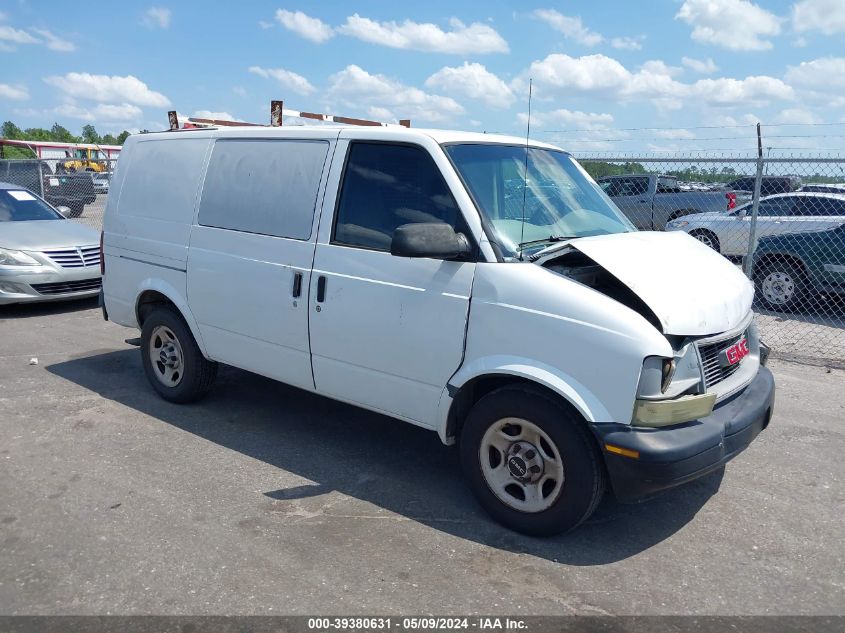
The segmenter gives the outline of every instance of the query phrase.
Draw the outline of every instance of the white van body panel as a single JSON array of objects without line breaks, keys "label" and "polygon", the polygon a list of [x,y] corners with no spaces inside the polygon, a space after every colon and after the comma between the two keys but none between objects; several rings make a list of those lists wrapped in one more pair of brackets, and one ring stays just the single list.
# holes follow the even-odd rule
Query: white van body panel
[{"label": "white van body panel", "polygon": [[[321,139],[295,130],[282,138],[268,139],[251,135],[239,135],[217,140],[209,161],[207,179],[218,179],[210,187],[206,184],[191,237],[188,267],[188,298],[205,339],[209,358],[245,369],[302,388],[313,389],[308,322],[308,293],[319,215],[317,211],[324,189],[337,132],[329,129]],[[295,218],[291,226],[275,226],[281,234],[288,228],[297,238],[254,232],[223,227],[206,225],[210,221],[234,226],[249,220],[237,212],[240,200],[251,200],[250,204],[264,203],[282,218]],[[227,217],[203,216],[216,201],[207,199],[210,194],[229,198],[220,212]],[[225,174],[215,174],[217,154],[228,161]],[[300,295],[294,298],[293,291],[297,274],[299,278]],[[301,223],[305,213],[310,214],[307,230]],[[293,195],[307,187],[307,197]],[[223,187],[225,191],[215,194],[215,188]]]},{"label": "white van body panel", "polygon": [[704,336],[731,330],[747,316],[751,307],[754,290],[751,281],[731,262],[686,233],[642,231],[576,239],[569,243],[607,270],[639,296],[651,309],[660,321],[664,333],[687,336]]},{"label": "white van body panel", "polygon": [[[525,378],[535,378],[564,397],[591,422],[626,422],[630,420],[643,358],[650,355],[672,356],[672,349],[667,340],[641,315],[598,292],[542,267],[527,262],[523,264],[480,263],[477,267],[472,297],[471,317],[468,328],[464,364],[448,384],[459,388],[474,378],[487,373],[516,373],[518,367]],[[438,427],[442,434],[446,420],[441,416]]]},{"label": "white van body panel", "polygon": [[[312,363],[316,389],[326,395],[400,417],[421,426],[435,429],[440,394],[449,378],[461,365],[475,263],[394,257],[387,252],[332,244],[333,214],[350,140],[372,138],[366,130],[344,129],[335,153],[317,243],[310,292],[310,324]],[[455,195],[457,179],[440,147],[429,136],[421,135],[414,143],[429,152]],[[326,299],[321,305],[316,302],[317,284],[320,276],[326,277]],[[477,213],[470,205],[471,215],[462,207],[465,217],[476,217],[469,230],[482,233]],[[379,135],[408,143],[407,134],[398,131]],[[472,205],[465,192],[457,204]]]},{"label": "white van body panel", "polygon": [[[108,272],[103,281],[104,299],[112,321],[128,327],[138,327],[137,304],[144,291],[154,290],[168,297],[182,312],[201,350],[206,353],[202,337],[188,305],[186,287],[186,267],[189,238],[212,134],[206,130],[189,137],[169,137],[159,134],[129,136],[124,146],[123,158],[116,167],[104,217],[104,261]],[[131,168],[132,178],[127,178]]]}]

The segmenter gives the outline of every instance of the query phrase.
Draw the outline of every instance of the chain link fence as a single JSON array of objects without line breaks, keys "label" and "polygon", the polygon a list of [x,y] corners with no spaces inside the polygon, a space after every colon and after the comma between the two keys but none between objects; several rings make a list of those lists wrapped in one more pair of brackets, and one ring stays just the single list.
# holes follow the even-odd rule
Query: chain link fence
[{"label": "chain link fence", "polygon": [[99,231],[101,227],[105,203],[117,159],[92,161],[82,166],[74,159],[2,159],[0,163],[0,182],[6,182],[22,186],[41,196],[48,202],[62,211],[67,217]]},{"label": "chain link fence", "polygon": [[[685,231],[741,267],[756,285],[755,308],[764,337],[776,356],[811,363],[845,366],[845,158],[771,158],[678,156],[660,157],[633,155],[598,156],[582,154],[577,158],[623,212],[640,230]],[[36,192],[75,221],[99,230],[116,161],[99,161],[83,170],[61,159],[43,160],[0,160],[0,182],[13,182]]]},{"label": "chain link fence", "polygon": [[804,362],[845,366],[845,158],[766,158],[694,156],[580,155],[577,159],[598,182],[625,215],[641,230],[684,231],[740,266],[756,286],[754,305],[765,341],[772,347],[774,355]]}]

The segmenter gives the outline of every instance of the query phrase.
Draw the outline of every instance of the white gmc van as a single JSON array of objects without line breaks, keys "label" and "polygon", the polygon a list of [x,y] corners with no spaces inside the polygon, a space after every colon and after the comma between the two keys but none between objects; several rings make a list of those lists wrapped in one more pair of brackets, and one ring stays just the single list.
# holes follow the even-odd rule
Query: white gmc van
[{"label": "white gmc van", "polygon": [[638,499],[713,471],[743,450],[770,421],[775,388],[751,313],[753,287],[734,265],[686,234],[637,232],[575,160],[556,147],[502,136],[399,128],[214,128],[130,136],[112,182],[104,223],[104,314],[111,321],[141,330],[142,367],[159,395],[176,403],[195,400],[212,387],[218,363],[225,363],[436,431],[445,444],[458,443],[468,482],[487,512],[513,530],[540,535],[570,530],[592,514],[608,484],[622,501]]}]

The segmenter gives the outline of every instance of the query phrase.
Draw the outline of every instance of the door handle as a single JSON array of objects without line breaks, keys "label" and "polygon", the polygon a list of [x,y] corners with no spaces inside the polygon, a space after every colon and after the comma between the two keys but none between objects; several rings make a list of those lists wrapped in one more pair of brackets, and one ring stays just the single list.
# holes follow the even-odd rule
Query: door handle
[{"label": "door handle", "polygon": [[316,301],[321,304],[325,299],[326,285],[327,282],[326,277],[322,275],[318,277],[317,288],[317,294]]},{"label": "door handle", "polygon": [[639,201],[637,202],[642,204],[647,202],[647,200],[637,200]]},{"label": "door handle", "polygon": [[303,277],[301,272],[296,272],[294,275],[292,293],[293,298],[299,298],[301,295],[302,285],[302,281]]}]

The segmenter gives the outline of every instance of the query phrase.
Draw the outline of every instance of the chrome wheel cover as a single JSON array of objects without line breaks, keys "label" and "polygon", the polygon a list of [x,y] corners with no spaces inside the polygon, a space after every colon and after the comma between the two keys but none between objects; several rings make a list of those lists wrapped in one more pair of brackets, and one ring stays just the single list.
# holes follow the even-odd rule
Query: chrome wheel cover
[{"label": "chrome wheel cover", "polygon": [[170,328],[160,324],[154,328],[151,334],[148,351],[149,357],[153,371],[158,381],[165,386],[173,388],[179,385],[182,379],[184,371],[184,357],[180,343]]},{"label": "chrome wheel cover", "polygon": [[514,509],[528,513],[536,513],[548,509],[559,498],[564,482],[564,468],[560,452],[549,436],[533,422],[518,418],[504,418],[492,424],[483,435],[479,448],[479,458],[483,477],[488,487],[501,502]]},{"label": "chrome wheel cover", "polygon": [[777,305],[782,305],[788,303],[793,299],[796,289],[795,281],[790,274],[782,271],[773,271],[766,274],[762,284],[762,292],[764,297],[770,304]]}]

